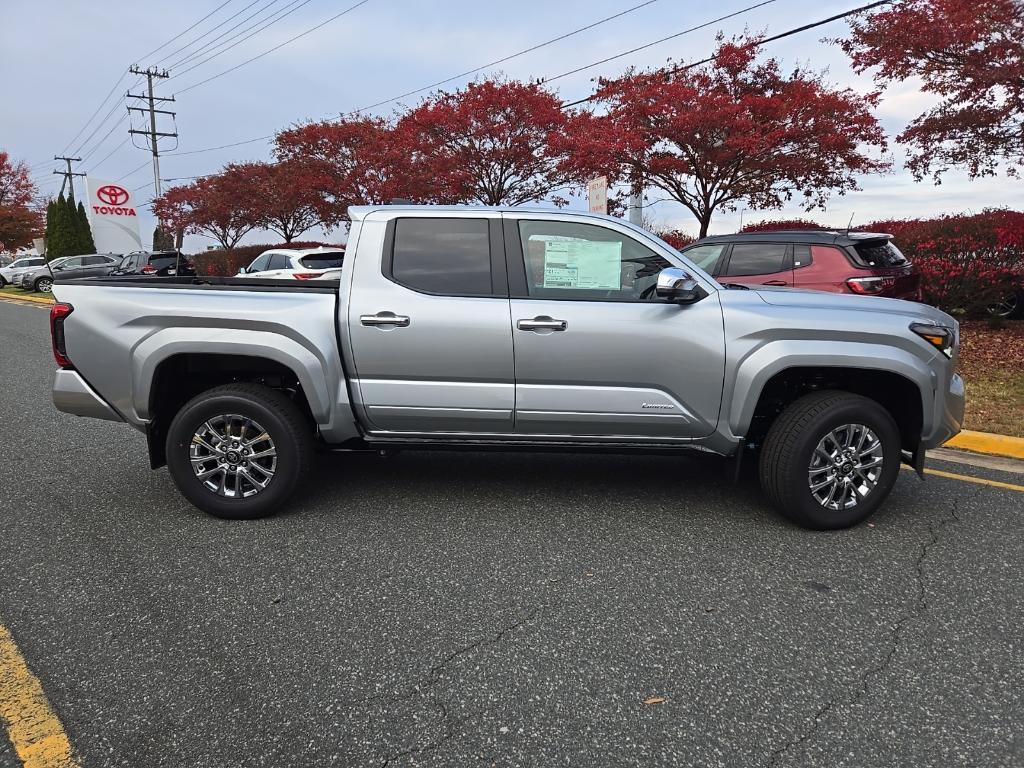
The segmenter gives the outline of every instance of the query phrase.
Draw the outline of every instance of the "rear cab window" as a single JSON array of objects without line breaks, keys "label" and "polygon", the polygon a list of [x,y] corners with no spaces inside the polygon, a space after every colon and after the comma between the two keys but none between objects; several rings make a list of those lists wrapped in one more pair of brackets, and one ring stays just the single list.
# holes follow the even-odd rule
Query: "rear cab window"
[{"label": "rear cab window", "polygon": [[393,221],[391,255],[384,265],[384,275],[394,282],[421,293],[456,296],[493,296],[492,282],[490,221],[485,218],[431,218],[399,218]]}]

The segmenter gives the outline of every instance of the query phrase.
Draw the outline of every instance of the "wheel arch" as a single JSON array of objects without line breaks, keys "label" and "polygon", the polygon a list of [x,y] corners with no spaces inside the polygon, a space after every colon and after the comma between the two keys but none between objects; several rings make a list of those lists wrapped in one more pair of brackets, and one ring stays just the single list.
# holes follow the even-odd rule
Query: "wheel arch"
[{"label": "wheel arch", "polygon": [[849,344],[862,350],[842,349],[847,344],[831,342],[813,342],[828,347],[827,354],[817,354],[811,350],[776,355],[769,344],[747,358],[737,374],[735,388],[729,401],[727,416],[730,430],[736,435],[743,436],[750,442],[757,442],[763,437],[775,416],[787,405],[807,392],[825,389],[847,391],[870,398],[886,408],[899,426],[904,449],[913,452],[922,438],[931,428],[936,374],[919,359],[904,350],[868,344]]}]

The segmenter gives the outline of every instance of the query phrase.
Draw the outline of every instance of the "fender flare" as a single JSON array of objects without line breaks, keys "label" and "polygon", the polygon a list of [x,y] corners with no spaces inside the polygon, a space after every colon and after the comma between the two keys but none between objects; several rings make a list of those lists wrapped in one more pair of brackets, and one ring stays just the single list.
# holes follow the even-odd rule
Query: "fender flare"
[{"label": "fender flare", "polygon": [[265,358],[285,366],[294,373],[301,385],[313,416],[318,424],[330,423],[332,395],[338,387],[328,382],[323,361],[312,351],[293,339],[273,332],[233,328],[175,327],[156,332],[143,339],[132,351],[131,391],[133,408],[140,420],[147,421],[151,419],[149,398],[156,372],[160,364],[171,357],[182,354],[205,354]]},{"label": "fender flare", "polygon": [[925,362],[908,351],[899,348],[865,342],[839,341],[778,340],[761,345],[741,360],[736,370],[731,393],[727,392],[723,409],[730,431],[737,436],[747,435],[755,409],[767,382],[778,373],[791,368],[851,368],[884,371],[902,376],[917,387],[921,397],[923,434],[928,434],[932,427],[937,374]]}]

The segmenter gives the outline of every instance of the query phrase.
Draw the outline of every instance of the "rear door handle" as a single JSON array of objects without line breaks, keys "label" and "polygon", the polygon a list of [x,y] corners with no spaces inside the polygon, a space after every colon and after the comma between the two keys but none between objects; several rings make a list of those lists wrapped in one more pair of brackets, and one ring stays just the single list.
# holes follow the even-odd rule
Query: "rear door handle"
[{"label": "rear door handle", "polygon": [[554,319],[548,316],[539,316],[532,319],[521,319],[517,321],[517,329],[527,331],[541,331],[545,330],[552,331],[565,331],[567,327],[567,322],[563,320]]},{"label": "rear door handle", "polygon": [[764,281],[763,285],[777,286],[786,286],[790,284],[785,281],[781,280],[772,280],[768,281]]},{"label": "rear door handle", "polygon": [[391,312],[386,311],[371,315],[360,315],[360,321],[363,326],[378,327],[383,327],[387,326],[398,327],[406,327],[410,325],[411,321],[408,316],[397,315]]}]

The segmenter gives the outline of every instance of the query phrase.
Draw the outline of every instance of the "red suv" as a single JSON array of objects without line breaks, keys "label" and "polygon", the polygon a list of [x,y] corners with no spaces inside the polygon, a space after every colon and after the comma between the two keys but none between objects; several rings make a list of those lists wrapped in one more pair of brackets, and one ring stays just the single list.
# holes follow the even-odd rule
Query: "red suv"
[{"label": "red suv", "polygon": [[796,230],[790,231],[757,232],[705,237],[682,250],[687,257],[722,283],[781,286],[915,300],[920,300],[920,273],[898,249],[889,234],[836,231]]}]

